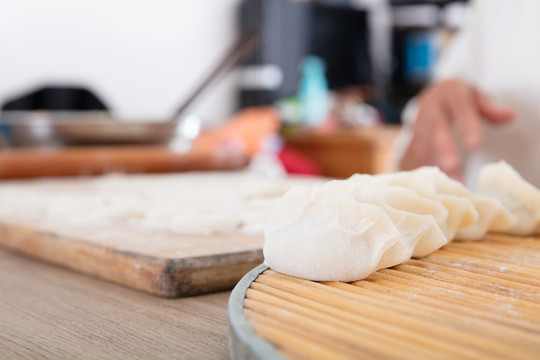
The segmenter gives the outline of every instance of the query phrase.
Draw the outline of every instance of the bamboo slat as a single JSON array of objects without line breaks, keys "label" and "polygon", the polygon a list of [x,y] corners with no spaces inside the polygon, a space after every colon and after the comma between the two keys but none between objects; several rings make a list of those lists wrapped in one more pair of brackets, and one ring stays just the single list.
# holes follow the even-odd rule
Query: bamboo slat
[{"label": "bamboo slat", "polygon": [[[230,299],[229,316],[232,332],[252,331],[256,340],[244,345],[252,349],[256,357],[268,359],[278,357],[294,359],[364,359],[380,358],[413,359],[540,359],[540,237],[525,238],[490,234],[484,240],[475,242],[454,242],[425,258],[412,260],[405,264],[376,272],[364,280],[351,283],[329,282],[315,282],[287,276],[266,268],[257,268],[247,282],[239,283]],[[242,315],[249,325],[239,331],[231,312],[231,303],[239,293]],[[257,347],[262,343],[269,344],[275,352],[257,353]],[[238,340],[246,337],[236,334],[234,338]]]}]

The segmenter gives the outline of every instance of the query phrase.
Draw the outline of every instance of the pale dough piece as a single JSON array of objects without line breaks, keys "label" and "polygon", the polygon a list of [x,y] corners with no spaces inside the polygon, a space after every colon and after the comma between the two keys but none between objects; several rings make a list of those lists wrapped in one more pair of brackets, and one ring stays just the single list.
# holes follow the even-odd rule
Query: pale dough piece
[{"label": "pale dough piece", "polygon": [[[407,261],[412,257],[424,256],[438,249],[447,243],[447,239],[440,229],[432,213],[444,221],[448,214],[446,208],[436,201],[423,198],[407,188],[386,185],[367,175],[359,175],[346,180],[335,180],[311,190],[296,188],[289,192],[278,202],[265,232],[264,254],[266,263],[277,271],[312,280],[323,280],[348,281],[359,280],[379,269],[394,266]],[[361,228],[360,232],[351,230],[356,222],[372,221],[380,226],[381,209],[386,215],[396,233],[392,238],[382,236],[378,233],[368,232]],[[347,259],[348,254],[347,247],[351,247],[351,253],[358,257],[358,263]],[[322,267],[313,267],[328,259],[334,259],[334,268],[328,263],[324,263]],[[396,209],[388,204],[396,202]],[[414,213],[419,208],[424,214]],[[371,209],[364,205],[373,205]],[[369,208],[372,214],[364,210]],[[373,248],[376,243],[380,248]],[[388,247],[390,239],[393,243]],[[383,228],[390,228],[388,224]],[[376,235],[380,238],[371,238]],[[291,250],[294,256],[289,255]]]},{"label": "pale dough piece", "polygon": [[485,234],[490,231],[503,231],[514,226],[516,220],[512,214],[504,208],[504,207],[496,198],[481,196],[473,193],[462,184],[450,178],[437,167],[422,167],[412,172],[418,174],[423,177],[432,179],[436,187],[437,192],[441,194],[458,196],[468,198],[472,201],[478,213],[478,221],[469,226],[458,228],[454,239],[465,240],[478,240],[484,237]]},{"label": "pale dough piece", "polygon": [[281,198],[276,205],[265,231],[265,242],[263,250],[266,264],[276,271],[290,275],[316,281],[343,281],[348,282],[365,278],[375,271],[384,253],[399,241],[399,233],[384,210],[376,205],[358,202],[351,196],[343,192],[330,195],[327,191],[323,191],[319,188],[308,189],[301,187],[295,187]]},{"label": "pale dough piece", "polygon": [[400,234],[399,238],[399,242],[385,253],[377,267],[379,269],[390,267],[409,261],[413,257],[423,257],[437,250],[448,243],[446,238],[434,220],[430,215],[420,215],[391,208],[385,206],[384,209],[396,228]]},{"label": "pale dough piece", "polygon": [[498,230],[509,234],[522,235],[528,235],[540,233],[540,190],[536,188],[520,176],[510,165],[502,161],[494,164],[489,164],[482,167],[479,174],[479,183],[477,189],[479,194],[495,197],[515,216],[516,222],[510,229],[502,229]]},{"label": "pale dough piece", "polygon": [[[60,219],[68,219],[72,222],[87,223],[93,223],[98,222],[106,224],[131,221],[143,218],[145,211],[145,205],[139,198],[123,194],[107,192],[103,192],[99,194],[82,194],[78,196],[72,193],[57,195],[51,198],[45,212],[45,216],[49,218]],[[74,210],[74,203],[78,208]]]},{"label": "pale dough piece", "polygon": [[420,197],[412,191],[403,187],[391,186],[385,184],[368,175],[356,175],[346,180],[336,180],[323,185],[322,189],[332,193],[344,191],[352,196],[357,202],[375,204],[385,210],[400,234],[400,241],[391,249],[385,253],[379,268],[389,267],[407,261],[412,257],[420,257],[428,254],[447,244],[447,240],[438,225],[435,216],[443,220],[448,216],[447,210],[438,202]]},{"label": "pale dough piece", "polygon": [[513,227],[516,222],[516,218],[503,206],[499,200],[493,197],[476,195],[474,197],[474,203],[479,215],[479,219],[476,224],[466,227],[458,229],[455,238],[459,240],[477,240],[482,239],[487,232],[498,232],[505,231]]},{"label": "pale dough piece", "polygon": [[[447,208],[438,201],[420,196],[415,192],[405,187],[396,185],[389,185],[382,182],[375,176],[355,174],[348,179],[350,181],[365,181],[365,179],[371,179],[370,181],[376,184],[381,189],[385,204],[395,209],[420,215],[428,215],[434,218],[439,228],[443,230],[448,220],[449,214]],[[416,247],[414,256],[422,256],[433,251],[434,248],[438,246],[438,241],[432,241],[426,240],[430,243],[425,243],[421,239]]]},{"label": "pale dough piece", "polygon": [[[355,175],[346,180],[336,180],[311,189],[295,188],[278,201],[265,232],[264,252],[266,263],[275,270],[290,275],[318,281],[351,281],[363,279],[376,270],[402,263],[416,256],[424,256],[438,249],[453,239],[456,234],[461,239],[476,240],[484,236],[487,231],[498,231],[506,229],[514,223],[514,218],[495,198],[474,194],[457,182],[449,178],[437,168],[424,167],[413,171],[379,176]],[[522,210],[527,208],[525,200],[515,194],[509,199]],[[530,192],[522,188],[518,194],[525,194],[536,199],[531,203],[540,205],[538,191]],[[528,212],[528,220],[534,219],[537,229],[540,214]],[[510,183],[510,187],[523,188],[523,183]],[[499,177],[504,179],[514,174],[510,173]]]},{"label": "pale dough piece", "polygon": [[283,194],[295,185],[313,186],[323,184],[327,179],[299,177],[270,177],[249,171],[223,172],[204,171],[154,175],[127,175],[117,174],[88,178],[65,180],[50,179],[39,181],[4,183],[0,184],[0,219],[14,216],[39,218],[44,221],[59,221],[66,224],[107,225],[133,225],[159,228],[189,234],[238,233],[262,234],[274,204]]},{"label": "pale dough piece", "polygon": [[443,177],[433,176],[432,171],[425,168],[421,168],[417,170],[406,172],[406,171],[389,174],[377,175],[376,178],[389,185],[398,186],[403,186],[410,189],[419,195],[426,198],[438,201],[447,208],[449,214],[445,224],[440,227],[449,241],[453,240],[459,228],[467,227],[476,224],[479,218],[479,215],[471,198],[464,195],[454,187],[453,180],[443,174]]},{"label": "pale dough piece", "polygon": [[409,189],[402,186],[393,186],[385,184],[388,186],[385,191],[385,200],[389,206],[391,206],[396,209],[415,213],[421,215],[432,215],[440,228],[443,229],[448,220],[449,214],[448,209],[443,204],[438,201],[421,196]]}]

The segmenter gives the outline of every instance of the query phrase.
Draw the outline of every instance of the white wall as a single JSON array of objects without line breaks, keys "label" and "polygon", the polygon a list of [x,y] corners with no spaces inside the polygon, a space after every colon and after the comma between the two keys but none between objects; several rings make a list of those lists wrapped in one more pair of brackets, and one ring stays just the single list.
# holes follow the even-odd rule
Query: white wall
[{"label": "white wall", "polygon": [[[116,116],[127,118],[164,118],[172,114],[186,94],[230,46],[236,36],[236,10],[239,0],[92,0],[0,0],[0,102],[44,84],[82,85],[94,90],[110,107]],[[234,93],[234,76],[230,75],[208,91],[193,108],[193,112],[215,123],[232,112]]]}]

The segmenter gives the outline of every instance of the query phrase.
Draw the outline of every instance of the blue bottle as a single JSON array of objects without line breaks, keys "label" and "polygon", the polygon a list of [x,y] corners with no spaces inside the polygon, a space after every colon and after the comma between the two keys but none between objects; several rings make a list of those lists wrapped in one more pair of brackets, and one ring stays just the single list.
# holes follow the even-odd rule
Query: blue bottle
[{"label": "blue bottle", "polygon": [[300,66],[302,75],[299,87],[298,93],[300,113],[302,124],[312,127],[316,127],[322,124],[327,118],[329,110],[329,92],[327,80],[325,76],[325,63],[321,58],[314,56],[306,56],[303,60]]}]

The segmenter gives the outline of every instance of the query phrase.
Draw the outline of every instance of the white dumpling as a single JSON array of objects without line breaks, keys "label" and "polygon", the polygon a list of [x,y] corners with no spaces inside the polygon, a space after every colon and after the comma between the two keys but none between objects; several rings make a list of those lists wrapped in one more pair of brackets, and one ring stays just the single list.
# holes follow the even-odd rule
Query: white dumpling
[{"label": "white dumpling", "polygon": [[440,228],[443,229],[448,219],[449,213],[446,207],[441,202],[418,195],[417,193],[403,186],[393,186],[384,184],[388,186],[385,190],[385,199],[386,203],[396,209],[415,213],[421,215],[432,215]]},{"label": "white dumpling", "polygon": [[380,206],[387,214],[400,234],[400,241],[385,253],[378,268],[390,267],[407,261],[412,257],[420,257],[428,254],[447,244],[447,240],[437,224],[436,217],[444,221],[448,215],[447,210],[438,202],[423,198],[406,188],[389,186],[368,175],[355,175],[346,180],[336,180],[325,184],[322,188],[330,192],[344,191],[351,195],[357,202],[370,203]]},{"label": "white dumpling", "polygon": [[515,217],[504,207],[498,199],[492,197],[486,196],[475,195],[473,199],[474,204],[479,214],[479,220],[474,224],[470,226],[458,229],[455,238],[459,240],[480,240],[488,232],[499,232],[508,230],[515,225],[516,221]]},{"label": "white dumpling", "polygon": [[365,175],[356,174],[347,179],[351,181],[364,181],[369,180],[376,183],[383,190],[384,200],[387,205],[395,209],[413,213],[420,215],[429,215],[434,218],[439,228],[443,229],[448,220],[449,213],[446,207],[442,205],[440,201],[421,196],[407,187],[395,185],[389,185],[381,181],[376,177]]},{"label": "white dumpling", "polygon": [[[405,246],[415,244],[410,253],[410,247],[407,252],[408,258],[400,263],[407,261],[412,257],[423,257],[437,250],[448,243],[444,234],[431,215],[421,215],[395,209],[387,208],[387,213],[400,233],[400,238]],[[380,268],[388,267],[396,265],[398,263],[388,264],[380,263]],[[385,254],[385,258],[389,258],[389,254]]]},{"label": "white dumpling", "polygon": [[434,167],[423,167],[413,171],[425,178],[431,178],[434,182],[438,193],[448,195],[453,195],[468,198],[472,201],[478,213],[478,221],[471,225],[458,228],[455,238],[462,240],[480,240],[489,231],[501,231],[511,228],[515,223],[515,219],[496,198],[481,196],[473,193],[462,184],[450,178],[438,168]]},{"label": "white dumpling", "polygon": [[385,211],[376,205],[358,202],[351,196],[343,192],[331,194],[318,188],[310,189],[295,187],[283,196],[276,204],[265,231],[265,243],[263,249],[266,264],[276,271],[290,275],[316,281],[353,281],[363,279],[375,271],[384,253],[397,243],[400,235]]},{"label": "white dumpling", "polygon": [[512,213],[515,218],[516,222],[510,229],[500,230],[510,234],[523,235],[528,235],[536,233],[540,233],[540,191],[520,176],[510,165],[502,161],[494,164],[489,164],[482,167],[479,174],[479,181],[477,189],[478,194],[495,197]]},{"label": "white dumpling", "polygon": [[408,172],[400,172],[389,174],[377,175],[376,178],[389,185],[406,187],[421,196],[430,199],[438,201],[448,210],[448,216],[445,223],[440,227],[449,241],[453,240],[458,230],[458,229],[474,225],[479,220],[479,215],[470,196],[466,196],[461,191],[454,183],[459,184],[445,175],[436,168],[422,168]]}]

